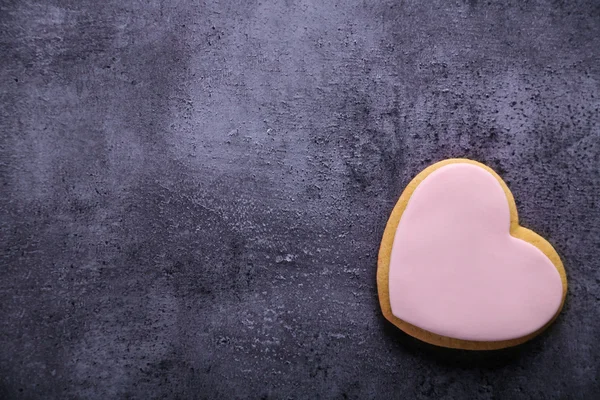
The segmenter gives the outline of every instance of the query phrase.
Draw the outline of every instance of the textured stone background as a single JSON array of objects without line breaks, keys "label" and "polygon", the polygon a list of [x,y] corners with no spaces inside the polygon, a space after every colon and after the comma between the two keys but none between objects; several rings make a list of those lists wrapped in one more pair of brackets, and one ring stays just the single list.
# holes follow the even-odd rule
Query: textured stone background
[{"label": "textured stone background", "polygon": [[[321,399],[413,398],[544,399],[600,399],[600,125],[600,6],[597,1],[511,2],[383,1],[116,1],[0,0],[0,168],[1,174],[0,399],[216,398]],[[379,311],[375,285],[376,253],[387,217],[405,184],[434,160],[461,156],[483,161],[501,173],[515,194],[523,224],[547,237],[563,257],[571,284],[564,313],[546,334],[516,349],[485,354],[436,349],[412,340],[386,323]]]}]

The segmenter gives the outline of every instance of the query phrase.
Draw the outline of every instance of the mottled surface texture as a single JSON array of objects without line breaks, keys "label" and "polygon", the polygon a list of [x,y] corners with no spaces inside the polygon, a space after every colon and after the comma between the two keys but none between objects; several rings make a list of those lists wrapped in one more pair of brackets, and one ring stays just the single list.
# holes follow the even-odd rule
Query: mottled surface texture
[{"label": "mottled surface texture", "polygon": [[[192,1],[0,0],[0,170],[1,174],[0,389],[1,399],[144,399],[165,398],[366,399],[370,398],[439,399],[596,399],[600,397],[600,124],[600,8],[597,1],[510,2],[382,1]],[[385,321],[379,310],[375,280],[377,251],[387,217],[406,183],[434,160],[461,156],[485,162],[502,174],[516,198],[523,224],[548,238],[563,258],[571,284],[564,313],[546,334],[517,349],[483,354],[436,349],[413,341]]]}]

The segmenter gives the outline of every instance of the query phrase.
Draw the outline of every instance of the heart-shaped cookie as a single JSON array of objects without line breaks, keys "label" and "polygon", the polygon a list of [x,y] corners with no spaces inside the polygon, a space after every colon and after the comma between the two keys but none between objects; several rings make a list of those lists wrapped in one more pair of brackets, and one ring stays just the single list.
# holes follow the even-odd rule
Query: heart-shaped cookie
[{"label": "heart-shaped cookie", "polygon": [[517,345],[531,339],[542,331],[557,317],[564,303],[567,287],[566,275],[560,257],[549,243],[536,233],[519,225],[516,207],[512,194],[501,178],[487,166],[468,159],[449,159],[430,166],[415,177],[403,192],[388,221],[379,252],[377,279],[381,308],[386,318],[406,333],[428,343],[446,347],[476,350],[491,350]]}]

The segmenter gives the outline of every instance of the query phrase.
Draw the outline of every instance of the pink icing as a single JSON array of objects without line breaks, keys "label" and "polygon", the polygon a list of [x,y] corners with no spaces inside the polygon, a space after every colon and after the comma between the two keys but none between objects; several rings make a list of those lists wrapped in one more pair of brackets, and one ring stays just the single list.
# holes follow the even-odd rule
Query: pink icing
[{"label": "pink icing", "polygon": [[401,218],[394,239],[389,270],[389,290],[392,313],[400,319],[431,332],[453,338],[478,341],[497,341],[519,338],[534,332],[549,322],[558,311],[562,300],[562,281],[556,268],[538,247],[509,235],[510,215],[508,201],[499,182],[491,173],[473,164],[461,163],[446,165],[436,170],[424,179],[414,191]]}]

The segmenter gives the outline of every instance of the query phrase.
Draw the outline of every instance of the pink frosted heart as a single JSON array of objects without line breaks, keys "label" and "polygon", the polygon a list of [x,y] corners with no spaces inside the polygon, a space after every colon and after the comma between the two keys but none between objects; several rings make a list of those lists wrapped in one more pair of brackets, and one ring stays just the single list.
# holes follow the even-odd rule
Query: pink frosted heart
[{"label": "pink frosted heart", "polygon": [[476,165],[464,163],[456,163],[440,167],[425,178],[414,191],[407,204],[395,233],[389,269],[389,294],[392,313],[402,320],[436,334],[458,339],[478,341],[500,341],[523,337],[540,329],[554,317],[561,307],[563,289],[560,275],[551,260],[534,245],[510,235],[510,211],[507,198],[500,183],[491,173]]}]

